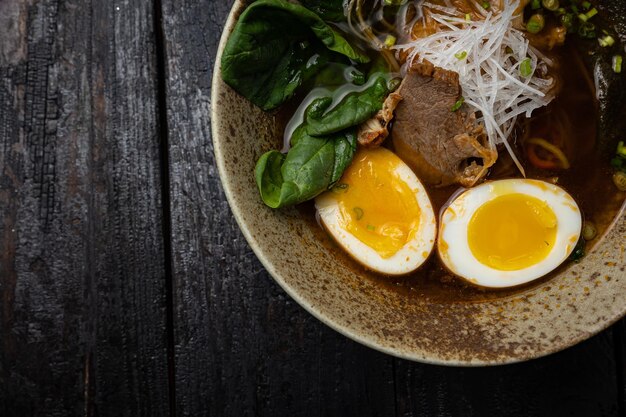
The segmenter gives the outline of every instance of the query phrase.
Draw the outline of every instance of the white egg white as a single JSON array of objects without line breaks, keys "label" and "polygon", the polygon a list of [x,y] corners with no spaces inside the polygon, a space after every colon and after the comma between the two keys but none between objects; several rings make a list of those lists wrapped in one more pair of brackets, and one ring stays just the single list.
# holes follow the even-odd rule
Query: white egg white
[{"label": "white egg white", "polygon": [[[507,179],[487,182],[462,193],[442,211],[440,220],[438,252],[443,263],[453,273],[479,286],[498,288],[509,287],[523,284],[544,276],[560,265],[572,252],[580,236],[582,224],[581,212],[573,198],[561,188],[555,185],[537,180],[517,179]],[[487,202],[503,195],[519,193],[534,197],[546,203],[557,217],[556,239],[553,248],[543,260],[529,267],[512,271],[505,271],[492,268],[482,263],[474,257],[468,242],[468,225],[477,209]]]},{"label": "white egg white", "polygon": [[338,244],[344,248],[352,257],[369,269],[388,275],[400,275],[412,272],[418,268],[426,261],[433,249],[437,233],[436,220],[430,199],[423,186],[411,169],[405,163],[399,163],[395,169],[396,175],[407,184],[414,194],[420,210],[420,216],[418,228],[412,239],[407,242],[399,251],[389,258],[384,258],[375,250],[362,242],[342,226],[340,209],[337,201],[330,192],[324,193],[316,198],[315,205],[321,220],[328,231],[334,238]]}]

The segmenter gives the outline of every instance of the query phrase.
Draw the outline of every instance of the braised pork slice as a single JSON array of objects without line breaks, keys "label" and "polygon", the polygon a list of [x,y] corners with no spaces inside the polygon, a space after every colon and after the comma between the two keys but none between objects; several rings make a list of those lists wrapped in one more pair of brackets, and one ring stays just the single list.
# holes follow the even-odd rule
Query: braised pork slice
[{"label": "braised pork slice", "polygon": [[437,186],[444,186],[456,183],[469,187],[475,185],[487,172],[497,159],[497,151],[490,147],[484,127],[476,121],[476,115],[464,104],[457,111],[452,110],[461,96],[461,90],[457,73],[439,68],[427,63],[412,64],[397,93],[403,98],[396,107],[392,137],[393,145],[397,154],[411,167],[422,181]]},{"label": "braised pork slice", "polygon": [[373,117],[362,124],[359,128],[357,138],[360,145],[366,147],[377,147],[386,139],[389,133],[388,128],[389,125],[394,116],[394,112],[398,104],[403,99],[399,94],[394,92],[389,95],[384,102],[381,110]]}]

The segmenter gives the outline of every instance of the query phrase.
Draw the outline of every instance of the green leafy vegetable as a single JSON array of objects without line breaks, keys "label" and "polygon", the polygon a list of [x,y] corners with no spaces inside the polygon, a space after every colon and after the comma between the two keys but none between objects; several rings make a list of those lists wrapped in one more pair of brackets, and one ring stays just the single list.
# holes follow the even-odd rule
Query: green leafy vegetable
[{"label": "green leafy vegetable", "polygon": [[357,125],[369,119],[382,108],[383,103],[389,93],[386,78],[381,76],[376,79],[373,84],[362,91],[349,94],[344,98],[334,107],[327,111],[332,102],[329,98],[323,98],[315,100],[311,106],[311,110],[307,115],[307,134],[314,136],[322,136],[332,134]]},{"label": "green leafy vegetable", "polygon": [[347,20],[344,10],[343,0],[301,0],[300,2],[307,8],[315,12],[324,20],[335,22],[339,22]]},{"label": "green leafy vegetable", "polygon": [[[272,208],[278,208],[296,204],[309,200],[333,186],[340,179],[343,172],[351,162],[356,149],[356,134],[354,130],[350,130],[323,137],[314,137],[307,134],[307,127],[306,123],[297,128],[292,137],[291,141],[292,147],[286,155],[276,151],[267,152],[258,161],[255,170],[256,181],[262,198],[266,205]],[[312,105],[307,111],[309,118],[311,112],[316,110]]]},{"label": "green leafy vegetable", "polygon": [[382,108],[383,102],[390,91],[385,76],[377,76],[370,84],[361,91],[350,93],[335,106],[328,110],[333,101],[332,97],[321,97],[316,99],[307,107],[303,123],[296,129],[291,138],[291,148],[286,155],[276,151],[267,152],[258,160],[255,171],[255,177],[262,199],[268,207],[277,208],[297,204],[311,199],[330,188],[340,193],[348,184],[339,184],[333,187],[351,162],[355,152],[357,143],[355,127],[369,118]]},{"label": "green leafy vegetable", "polygon": [[348,41],[326,23],[315,13],[302,6],[282,0],[259,0],[248,7],[241,15],[226,45],[221,62],[222,77],[225,82],[253,103],[265,110],[274,109],[291,97],[302,83],[316,74],[330,60],[332,53],[340,54],[358,63],[365,63],[369,61],[368,56],[350,45]]}]

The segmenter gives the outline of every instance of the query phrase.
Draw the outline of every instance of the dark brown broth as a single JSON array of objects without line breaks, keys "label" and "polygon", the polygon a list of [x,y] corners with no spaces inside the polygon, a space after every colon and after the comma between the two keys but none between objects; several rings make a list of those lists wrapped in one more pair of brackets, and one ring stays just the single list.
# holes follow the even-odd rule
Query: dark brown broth
[{"label": "dark brown broth", "polygon": [[[559,171],[539,170],[523,160],[528,178],[555,182],[569,192],[579,204],[586,221],[592,221],[598,229],[598,236],[586,246],[588,251],[608,229],[624,202],[624,194],[617,191],[612,181],[612,172],[609,165],[610,155],[602,155],[597,146],[597,133],[598,107],[590,71],[583,64],[581,45],[577,45],[575,39],[568,39],[565,45],[550,52],[550,57],[558,63],[557,76],[560,81],[560,91],[556,99],[544,109],[539,109],[527,124],[518,128],[518,137],[544,137],[551,140],[559,117],[566,118],[567,137],[563,142],[564,149],[571,163],[571,169]],[[365,279],[373,280],[379,284],[408,296],[418,296],[434,302],[472,302],[510,296],[542,284],[567,267],[567,262],[545,277],[522,286],[501,290],[488,289],[475,286],[450,273],[442,264],[434,251],[425,264],[416,272],[400,277],[389,277],[366,269],[341,249],[316,221],[313,201],[299,206],[302,214],[309,224],[316,237],[326,245],[328,249],[336,255],[342,266],[349,267]],[[514,168],[510,158],[503,149],[488,178],[492,180],[520,176]],[[436,214],[459,187],[435,188],[426,186]],[[286,107],[276,115],[279,126],[285,126],[295,108]],[[518,143],[518,154],[524,156],[521,139]],[[297,98],[291,102],[299,103]]]}]

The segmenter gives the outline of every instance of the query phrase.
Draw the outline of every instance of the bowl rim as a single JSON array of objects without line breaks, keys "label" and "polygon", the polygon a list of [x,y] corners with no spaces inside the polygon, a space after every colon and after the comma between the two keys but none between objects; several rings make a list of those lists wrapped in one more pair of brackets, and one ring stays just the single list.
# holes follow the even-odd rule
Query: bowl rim
[{"label": "bowl rim", "polygon": [[[354,341],[375,350],[399,358],[427,364],[462,367],[475,367],[504,365],[518,363],[551,355],[573,346],[607,329],[626,315],[626,303],[611,317],[603,321],[599,321],[596,326],[577,333],[575,337],[563,337],[548,348],[528,354],[512,355],[507,357],[490,360],[475,359],[470,361],[442,358],[435,354],[427,357],[380,344],[367,335],[349,327],[336,322],[333,318],[308,301],[286,283],[279,270],[270,262],[263,250],[262,244],[256,240],[250,231],[241,209],[234,196],[235,190],[227,173],[225,158],[222,152],[218,135],[219,116],[214,103],[218,103],[218,97],[227,87],[221,81],[221,57],[228,38],[243,8],[247,5],[245,0],[235,0],[229,13],[223,29],[215,58],[211,86],[211,94],[210,119],[213,150],[220,180],[228,203],[240,230],[256,256],[273,279],[287,294],[310,314],[327,326]],[[617,233],[618,223],[626,223],[626,199],[606,231],[592,251],[600,251],[612,235]]]}]

